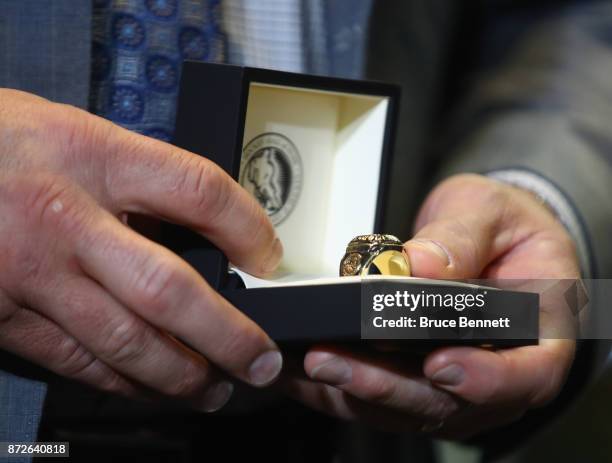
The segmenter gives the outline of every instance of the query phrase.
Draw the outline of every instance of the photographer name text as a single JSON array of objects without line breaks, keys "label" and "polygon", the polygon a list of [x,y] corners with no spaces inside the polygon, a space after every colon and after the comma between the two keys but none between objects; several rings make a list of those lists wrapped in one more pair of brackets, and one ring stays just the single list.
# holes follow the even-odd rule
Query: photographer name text
[{"label": "photographer name text", "polygon": [[[379,314],[371,318],[372,326],[376,328],[510,328],[510,317],[501,317],[490,319],[481,317],[486,307],[486,299],[487,291],[480,292],[475,294],[471,293],[446,294],[425,292],[426,291],[414,292],[405,290],[392,293],[373,295],[371,308],[374,312]],[[461,316],[441,317],[439,310],[434,316],[423,315],[422,310],[438,309],[451,310],[456,312],[471,311],[478,311],[478,317],[472,318],[466,314]],[[406,311],[410,311],[410,315],[404,315]],[[388,317],[382,315],[383,310]],[[420,310],[421,314],[413,313]],[[396,312],[399,308],[402,312]]]}]

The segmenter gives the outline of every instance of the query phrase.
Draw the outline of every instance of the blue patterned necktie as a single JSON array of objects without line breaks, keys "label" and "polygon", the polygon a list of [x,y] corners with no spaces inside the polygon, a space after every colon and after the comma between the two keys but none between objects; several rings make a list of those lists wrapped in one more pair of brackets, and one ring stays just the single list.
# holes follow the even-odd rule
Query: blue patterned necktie
[{"label": "blue patterned necktie", "polygon": [[184,58],[220,62],[224,62],[226,54],[226,40],[220,26],[220,0],[93,0],[92,61],[90,104],[91,111],[131,130],[166,141],[172,140],[181,63]]}]

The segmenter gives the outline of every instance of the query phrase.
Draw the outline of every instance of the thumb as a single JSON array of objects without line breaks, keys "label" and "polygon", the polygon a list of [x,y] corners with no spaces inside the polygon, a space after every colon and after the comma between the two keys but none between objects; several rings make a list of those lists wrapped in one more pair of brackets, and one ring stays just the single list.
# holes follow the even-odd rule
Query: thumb
[{"label": "thumb", "polygon": [[486,266],[502,253],[511,238],[510,233],[503,233],[503,213],[507,199],[497,182],[475,175],[460,175],[446,181],[441,184],[430,194],[420,211],[417,220],[418,231],[414,237],[403,246],[409,259],[413,275],[419,277],[445,279],[477,278]]},{"label": "thumb", "polygon": [[494,247],[496,229],[495,224],[495,217],[467,215],[460,217],[454,217],[435,220],[424,227],[409,241],[404,244],[405,251],[408,256],[413,276],[429,278],[448,279],[474,278],[479,276],[483,270],[498,254]]}]

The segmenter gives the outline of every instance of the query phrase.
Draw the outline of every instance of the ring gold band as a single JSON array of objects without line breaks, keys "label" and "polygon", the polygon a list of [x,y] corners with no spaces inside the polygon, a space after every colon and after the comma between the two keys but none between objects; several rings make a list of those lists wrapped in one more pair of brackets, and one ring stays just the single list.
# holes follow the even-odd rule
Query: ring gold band
[{"label": "ring gold band", "polygon": [[339,272],[341,276],[363,276],[371,274],[410,276],[410,267],[403,253],[403,244],[398,238],[392,235],[376,234],[370,234],[368,235],[360,235],[351,240],[347,246],[345,254],[341,260]]}]

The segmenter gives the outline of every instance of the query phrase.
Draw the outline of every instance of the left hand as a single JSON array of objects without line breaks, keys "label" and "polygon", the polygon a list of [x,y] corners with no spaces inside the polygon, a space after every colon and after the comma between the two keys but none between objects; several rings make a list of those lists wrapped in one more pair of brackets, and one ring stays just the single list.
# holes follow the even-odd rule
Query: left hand
[{"label": "left hand", "polygon": [[[431,353],[423,360],[398,353],[362,354],[331,346],[316,346],[309,351],[304,360],[305,377],[285,376],[280,384],[290,395],[319,410],[344,419],[365,421],[383,429],[398,431],[428,431],[437,437],[463,439],[519,419],[527,410],[544,405],[558,395],[574,359],[575,341],[567,339],[541,339],[538,345],[494,351],[471,347],[445,347]],[[572,240],[564,228],[547,208],[530,193],[478,175],[458,175],[443,182],[434,189],[423,205],[416,222],[417,234],[404,245],[414,276],[443,279],[489,278],[504,279],[571,279],[580,278],[579,265]],[[564,313],[560,307],[553,317],[543,317],[542,321],[562,317]]]}]

